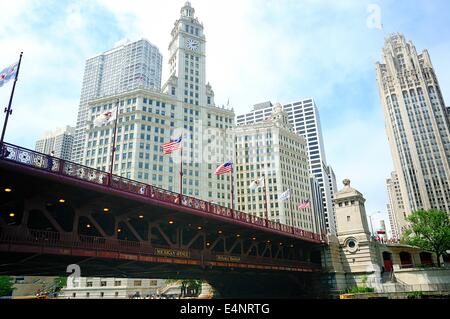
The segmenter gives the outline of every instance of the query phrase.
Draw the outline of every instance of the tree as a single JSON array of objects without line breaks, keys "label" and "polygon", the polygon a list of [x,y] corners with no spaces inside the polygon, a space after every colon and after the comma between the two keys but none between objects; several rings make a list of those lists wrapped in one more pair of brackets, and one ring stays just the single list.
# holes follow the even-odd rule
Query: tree
[{"label": "tree", "polygon": [[54,291],[57,292],[58,292],[63,288],[67,286],[67,277],[58,277],[54,279]]},{"label": "tree", "polygon": [[440,257],[450,249],[450,220],[447,212],[437,210],[433,209],[429,210],[425,210],[421,209],[413,213],[407,217],[407,221],[410,222],[410,227],[406,229],[402,237],[402,242],[406,244],[418,247],[424,250],[431,251],[436,254],[439,268],[441,266]]},{"label": "tree", "polygon": [[14,278],[9,276],[0,276],[0,296],[9,296],[15,288],[13,287],[14,283]]},{"label": "tree", "polygon": [[186,295],[192,296],[190,295],[198,296],[199,293],[202,285],[202,281],[200,280],[186,279],[179,280],[169,279],[170,280],[166,280],[166,284],[176,284],[181,285],[181,297],[188,296]]}]

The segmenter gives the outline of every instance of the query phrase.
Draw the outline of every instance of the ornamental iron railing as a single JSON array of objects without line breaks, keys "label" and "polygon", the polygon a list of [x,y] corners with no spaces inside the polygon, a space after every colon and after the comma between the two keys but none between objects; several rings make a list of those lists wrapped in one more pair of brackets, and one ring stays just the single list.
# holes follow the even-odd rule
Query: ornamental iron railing
[{"label": "ornamental iron railing", "polygon": [[96,169],[41,153],[8,143],[5,143],[0,149],[0,160],[9,161],[25,166],[32,167],[53,174],[90,183],[131,194],[153,199],[162,202],[188,207],[200,212],[219,216],[246,224],[260,226],[276,232],[288,234],[292,237],[303,240],[316,243],[325,243],[326,236],[268,220],[249,214],[191,197],[159,188],[154,186],[115,175],[110,176],[109,173]]}]

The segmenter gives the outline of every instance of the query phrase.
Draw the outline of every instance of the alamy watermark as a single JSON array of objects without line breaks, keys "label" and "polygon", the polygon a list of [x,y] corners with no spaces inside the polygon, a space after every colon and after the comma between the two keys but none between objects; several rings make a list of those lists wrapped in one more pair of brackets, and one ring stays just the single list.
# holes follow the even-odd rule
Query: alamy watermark
[{"label": "alamy watermark", "polygon": [[368,28],[371,29],[377,29],[382,30],[383,28],[381,12],[381,7],[377,4],[372,4],[369,4],[367,8],[367,12],[369,15],[367,18],[366,23]]}]

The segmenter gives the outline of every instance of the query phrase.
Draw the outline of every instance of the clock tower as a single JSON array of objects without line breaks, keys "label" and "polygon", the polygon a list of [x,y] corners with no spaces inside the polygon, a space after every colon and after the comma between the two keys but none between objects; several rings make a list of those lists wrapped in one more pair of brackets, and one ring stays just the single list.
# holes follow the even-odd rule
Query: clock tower
[{"label": "clock tower", "polygon": [[205,75],[205,37],[203,31],[203,25],[195,16],[195,10],[188,0],[181,9],[180,14],[180,18],[176,21],[171,33],[172,38],[169,47],[169,64],[170,68],[169,75],[169,79],[163,88],[165,93],[176,96],[184,104],[188,104],[194,106],[205,106],[214,104],[211,94],[213,90],[207,90]]},{"label": "clock tower", "polygon": [[181,9],[180,16],[175,22],[171,34],[171,40],[169,46],[169,77],[162,89],[164,93],[176,98],[177,102],[171,113],[171,125],[170,134],[171,138],[183,137],[183,179],[174,179],[174,190],[179,180],[183,183],[183,194],[221,205],[231,207],[231,200],[238,196],[231,196],[231,176],[215,176],[214,171],[217,166],[226,161],[234,159],[234,138],[232,129],[235,116],[233,110],[216,106],[214,100],[214,92],[210,84],[206,82],[205,53],[205,38],[203,25],[195,15],[195,11],[188,0]]}]

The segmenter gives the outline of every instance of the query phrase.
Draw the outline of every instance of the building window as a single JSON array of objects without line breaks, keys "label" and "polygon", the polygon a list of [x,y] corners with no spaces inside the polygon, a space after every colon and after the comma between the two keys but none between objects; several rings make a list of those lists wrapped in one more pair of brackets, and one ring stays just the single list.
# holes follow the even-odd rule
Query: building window
[{"label": "building window", "polygon": [[142,281],[140,280],[135,280],[134,282],[134,286],[142,286]]},{"label": "building window", "polygon": [[93,285],[93,283],[91,282],[87,282],[86,285],[86,287],[92,287]]},{"label": "building window", "polygon": [[121,286],[121,281],[115,281],[114,284],[114,286]]},{"label": "building window", "polygon": [[106,287],[107,286],[107,282],[105,281],[101,281],[101,285],[102,287]]}]

